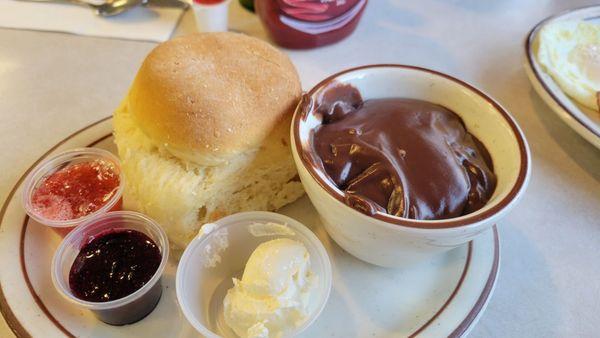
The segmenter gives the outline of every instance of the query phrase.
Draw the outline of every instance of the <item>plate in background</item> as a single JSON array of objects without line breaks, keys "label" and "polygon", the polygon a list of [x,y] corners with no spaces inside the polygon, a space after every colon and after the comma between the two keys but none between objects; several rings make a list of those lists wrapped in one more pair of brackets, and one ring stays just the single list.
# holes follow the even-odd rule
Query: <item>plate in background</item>
[{"label": "plate in background", "polygon": [[552,110],[570,127],[595,146],[600,149],[600,112],[588,108],[576,102],[567,95],[552,78],[549,74],[545,73],[535,57],[535,42],[540,29],[545,25],[552,22],[567,20],[576,20],[597,21],[600,25],[600,6],[592,6],[563,12],[545,19],[536,25],[527,36],[525,43],[526,60],[525,65],[526,72],[534,88],[539,95]]}]

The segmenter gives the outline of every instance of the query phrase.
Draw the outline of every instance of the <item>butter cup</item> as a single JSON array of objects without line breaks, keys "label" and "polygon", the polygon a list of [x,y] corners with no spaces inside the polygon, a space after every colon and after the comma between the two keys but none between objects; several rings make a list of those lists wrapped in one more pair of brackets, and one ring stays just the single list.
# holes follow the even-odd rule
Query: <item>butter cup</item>
[{"label": "butter cup", "polygon": [[[332,270],[328,254],[321,242],[312,231],[298,221],[280,214],[269,212],[243,212],[223,218],[213,223],[205,224],[198,235],[186,248],[179,263],[176,276],[176,292],[179,304],[185,316],[192,326],[204,337],[237,337],[231,329],[225,324],[223,314],[223,300],[227,290],[233,286],[232,277],[240,278],[246,263],[257,246],[264,242],[279,238],[289,238],[304,244],[310,255],[310,269],[316,278],[315,287],[310,297],[308,315],[302,325],[286,333],[286,336],[294,336],[303,331],[315,321],[322,311],[328,299],[332,283]],[[256,223],[264,224],[269,222],[284,225],[283,231],[258,231],[252,226]]]},{"label": "butter cup", "polygon": [[225,0],[212,4],[206,4],[201,1],[192,0],[192,8],[194,12],[198,32],[224,32],[228,30],[228,11],[231,0]]}]

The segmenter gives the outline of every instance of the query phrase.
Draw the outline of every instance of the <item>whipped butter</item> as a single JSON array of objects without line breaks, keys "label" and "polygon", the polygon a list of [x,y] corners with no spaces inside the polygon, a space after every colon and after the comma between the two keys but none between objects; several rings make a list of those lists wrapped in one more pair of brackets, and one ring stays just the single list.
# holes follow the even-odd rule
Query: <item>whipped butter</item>
[{"label": "whipped butter", "polygon": [[225,321],[238,336],[245,338],[269,337],[274,338],[281,337],[303,324],[308,315],[308,305],[310,297],[315,285],[314,276],[310,269],[310,258],[306,247],[300,242],[286,238],[280,238],[260,244],[251,255],[246,265],[241,280],[233,279],[234,287],[229,290],[224,300],[224,313]]}]

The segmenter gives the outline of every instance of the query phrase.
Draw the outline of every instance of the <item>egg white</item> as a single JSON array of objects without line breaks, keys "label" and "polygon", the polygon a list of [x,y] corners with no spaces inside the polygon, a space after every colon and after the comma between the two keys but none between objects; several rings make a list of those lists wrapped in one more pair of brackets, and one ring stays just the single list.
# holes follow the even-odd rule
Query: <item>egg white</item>
[{"label": "egg white", "polygon": [[565,93],[581,104],[591,109],[598,110],[597,94],[600,90],[600,25],[582,21],[560,21],[547,24],[540,30],[537,40],[537,58],[544,71],[549,74]]}]

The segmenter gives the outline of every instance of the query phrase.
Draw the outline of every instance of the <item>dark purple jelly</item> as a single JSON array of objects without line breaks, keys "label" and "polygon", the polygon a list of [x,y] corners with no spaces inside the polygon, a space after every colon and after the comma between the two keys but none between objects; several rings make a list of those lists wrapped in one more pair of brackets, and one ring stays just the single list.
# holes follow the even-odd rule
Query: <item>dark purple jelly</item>
[{"label": "dark purple jelly", "polygon": [[162,256],[158,246],[153,240],[143,233],[133,230],[118,230],[98,236],[82,247],[71,268],[69,276],[69,285],[75,296],[83,300],[94,302],[106,302],[122,298],[131,294],[143,287],[152,277],[160,265]]}]

